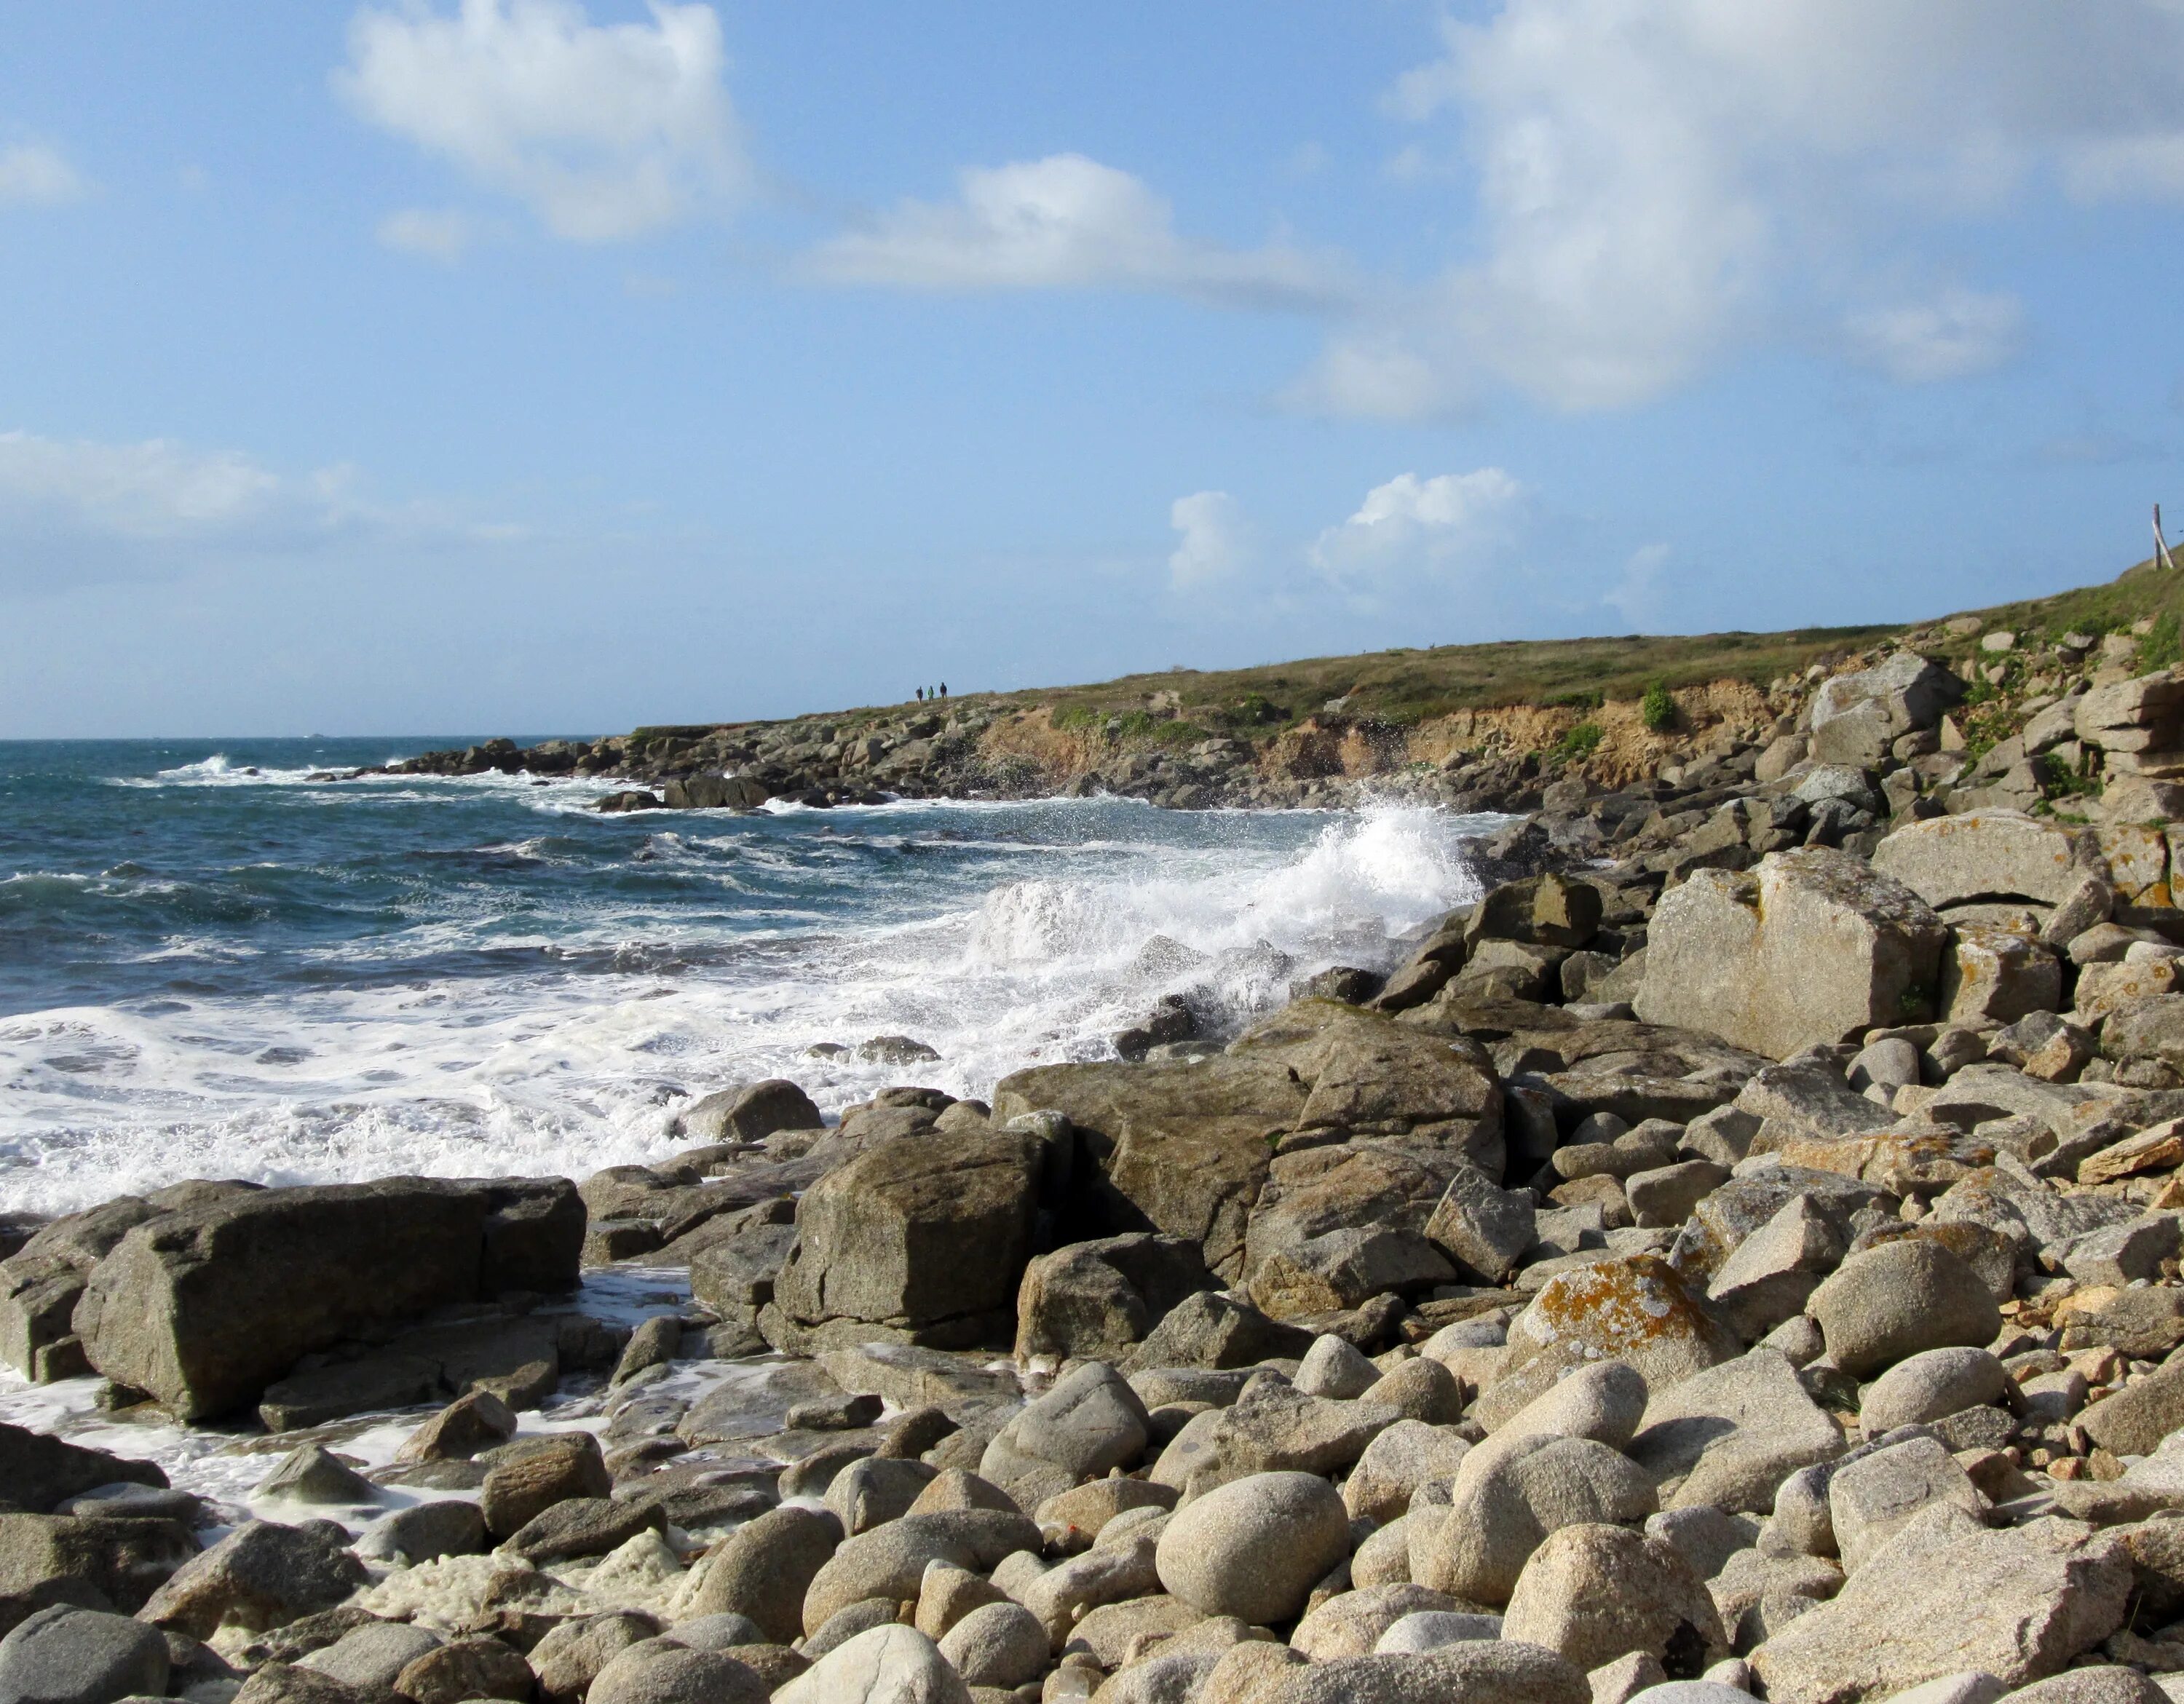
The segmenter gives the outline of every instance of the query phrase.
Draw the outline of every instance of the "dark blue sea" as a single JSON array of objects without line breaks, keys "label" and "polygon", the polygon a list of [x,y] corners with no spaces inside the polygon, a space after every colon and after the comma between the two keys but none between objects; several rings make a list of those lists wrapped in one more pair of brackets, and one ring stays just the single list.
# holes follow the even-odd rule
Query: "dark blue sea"
[{"label": "dark blue sea", "polygon": [[[666,1124],[683,1097],[763,1075],[794,1077],[828,1111],[904,1079],[976,1095],[1025,1064],[1107,1055],[1109,1035],[1171,990],[1212,1000],[1234,1022],[1283,998],[1289,980],[1334,963],[1382,963],[1395,937],[1475,891],[1461,847],[1482,821],[1396,806],[1353,812],[1170,812],[1113,799],[601,816],[588,808],[610,783],[514,777],[320,778],[466,738],[405,739],[0,743],[0,1207],[58,1210],[191,1176],[320,1182],[394,1173],[584,1172],[672,1150]],[[907,1034],[940,1055],[916,1068],[811,1056],[810,1048]]]}]

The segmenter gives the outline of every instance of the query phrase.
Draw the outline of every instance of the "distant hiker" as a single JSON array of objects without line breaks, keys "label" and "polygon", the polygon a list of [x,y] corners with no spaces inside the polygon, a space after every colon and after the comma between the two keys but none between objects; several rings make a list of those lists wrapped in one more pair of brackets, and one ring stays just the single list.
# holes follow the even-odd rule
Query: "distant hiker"
[{"label": "distant hiker", "polygon": [[916,689],[917,700],[922,702],[925,696],[924,688],[921,687]]},{"label": "distant hiker", "polygon": [[939,694],[942,699],[946,699],[948,695],[948,688],[946,684],[944,681],[939,687]]}]

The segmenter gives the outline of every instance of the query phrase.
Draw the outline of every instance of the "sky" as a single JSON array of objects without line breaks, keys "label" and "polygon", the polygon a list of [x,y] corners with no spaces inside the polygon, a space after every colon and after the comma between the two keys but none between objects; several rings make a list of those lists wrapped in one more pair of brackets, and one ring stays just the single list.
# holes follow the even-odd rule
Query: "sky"
[{"label": "sky", "polygon": [[2150,553],[2150,506],[2165,498],[2184,536],[2184,0],[1114,0],[1097,8],[671,0],[249,0],[214,7],[81,0],[0,16],[0,738],[607,731],[888,702],[944,679],[955,693],[1470,640],[1907,620],[2107,578]]}]

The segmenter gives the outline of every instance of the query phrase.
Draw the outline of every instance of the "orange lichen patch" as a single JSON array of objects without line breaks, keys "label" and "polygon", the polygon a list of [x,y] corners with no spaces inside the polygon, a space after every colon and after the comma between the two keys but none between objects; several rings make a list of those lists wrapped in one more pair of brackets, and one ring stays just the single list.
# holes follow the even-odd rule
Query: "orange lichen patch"
[{"label": "orange lichen patch", "polygon": [[1511,1332],[1512,1339],[1542,1350],[1574,1347],[1586,1358],[1621,1358],[1643,1367],[1682,1349],[1693,1352],[1696,1370],[1736,1351],[1723,1345],[1724,1329],[1702,1309],[1679,1272],[1660,1256],[1640,1254],[1557,1273],[1542,1289]]}]

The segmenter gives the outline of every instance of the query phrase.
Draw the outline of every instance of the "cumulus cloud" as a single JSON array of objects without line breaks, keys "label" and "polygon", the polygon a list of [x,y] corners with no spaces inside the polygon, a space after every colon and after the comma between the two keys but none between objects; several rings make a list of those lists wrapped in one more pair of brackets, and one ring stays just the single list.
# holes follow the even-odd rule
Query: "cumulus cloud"
[{"label": "cumulus cloud", "polygon": [[1178,236],[1169,204],[1136,176],[1078,153],[962,171],[955,199],[939,203],[906,199],[860,228],[824,242],[806,259],[806,270],[826,281],[950,291],[1117,287],[1167,292],[1232,306],[1279,309],[1323,309],[1348,298],[1351,287],[1339,264],[1279,242],[1255,249],[1233,248]]},{"label": "cumulus cloud", "polygon": [[[2017,306],[1995,292],[1958,286],[1922,303],[1874,308],[1872,277],[1903,270],[1935,223],[1985,218],[2044,189],[2084,199],[2184,198],[2184,115],[2174,97],[2184,69],[2184,8],[2172,0],[2117,0],[2099,8],[2059,8],[2040,0],[1776,0],[1754,6],[1708,0],[1507,0],[1484,22],[1444,21],[1440,53],[1398,79],[1385,103],[1462,175],[1475,250],[1429,285],[1390,295],[1338,334],[1296,396],[1334,412],[1411,417],[1460,410],[1502,387],[1568,410],[1630,407],[1691,379],[1738,348],[1780,334],[1823,341],[1835,326],[1856,359],[1914,381],[1958,376],[2004,359],[2019,339]],[[1424,183],[1428,144],[1411,143],[1401,157]]]},{"label": "cumulus cloud", "polygon": [[334,78],[342,96],[366,120],[452,163],[475,183],[525,203],[555,237],[588,243],[638,237],[702,210],[729,205],[746,190],[749,174],[723,79],[727,61],[719,19],[710,6],[651,0],[650,21],[594,25],[576,0],[462,0],[452,16],[415,3],[396,11],[365,6],[349,26],[349,62]]},{"label": "cumulus cloud", "polygon": [[469,245],[474,234],[470,219],[456,209],[404,209],[388,214],[377,226],[376,237],[382,247],[451,264],[460,259]]},{"label": "cumulus cloud", "polygon": [[1172,583],[1178,590],[1190,590],[1231,579],[1250,564],[1254,554],[1248,526],[1240,506],[1227,492],[1206,490],[1179,498],[1171,505],[1171,526],[1180,537],[1168,560]]},{"label": "cumulus cloud", "polygon": [[1408,471],[1373,488],[1349,519],[1322,532],[1307,553],[1312,565],[1325,579],[1346,590],[1369,595],[1403,581],[1454,579],[1486,570],[1501,559],[1512,541],[1526,493],[1521,483],[1499,466],[1462,474],[1446,474],[1423,480]]},{"label": "cumulus cloud", "polygon": [[79,200],[88,192],[88,184],[64,155],[48,144],[23,143],[0,148],[0,205],[53,206]]}]

